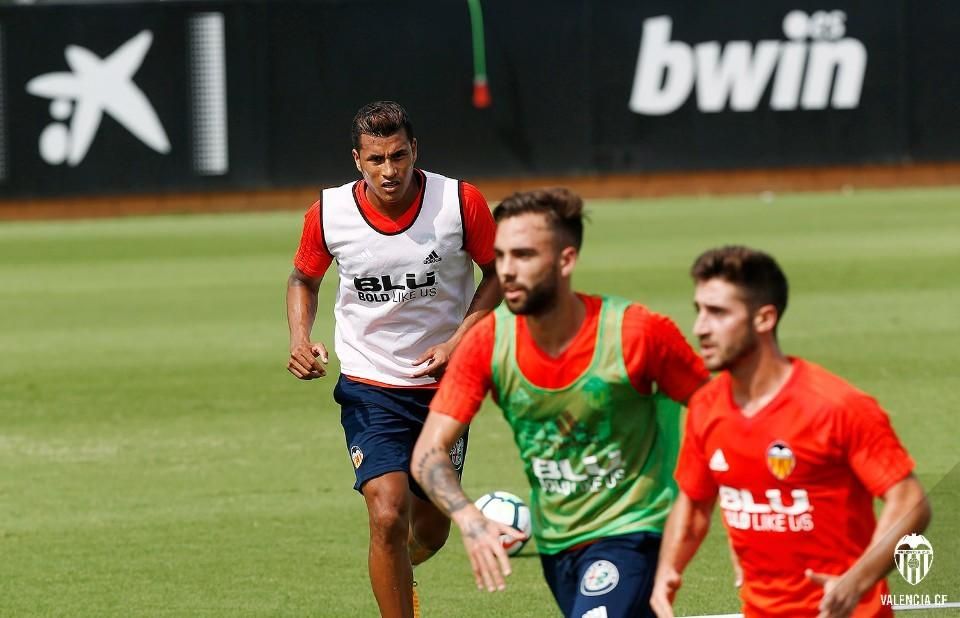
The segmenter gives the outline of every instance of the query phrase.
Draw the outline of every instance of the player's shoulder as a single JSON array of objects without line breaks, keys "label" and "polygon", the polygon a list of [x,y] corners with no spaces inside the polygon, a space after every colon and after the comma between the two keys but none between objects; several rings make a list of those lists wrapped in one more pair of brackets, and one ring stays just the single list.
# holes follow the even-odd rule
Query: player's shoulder
[{"label": "player's shoulder", "polygon": [[331,195],[344,192],[348,193],[352,192],[360,181],[361,180],[351,180],[340,185],[332,186],[323,188],[320,193],[321,195],[321,201],[324,195]]},{"label": "player's shoulder", "polygon": [[495,325],[498,319],[503,319],[501,312],[497,310],[500,308],[499,306],[496,310],[491,311],[481,318],[471,329],[477,328],[492,329]]},{"label": "player's shoulder", "polygon": [[619,299],[624,307],[624,325],[627,329],[647,333],[657,333],[665,329],[672,330],[679,330],[675,322],[667,315],[657,312],[638,302],[624,299]]},{"label": "player's shoulder", "polygon": [[489,218],[490,209],[487,200],[478,187],[466,181],[460,180],[458,185],[461,204],[465,212],[469,214],[482,212],[486,214],[485,218]]},{"label": "player's shoulder", "polygon": [[483,194],[477,186],[465,180],[447,176],[442,174],[418,168],[418,170],[426,179],[430,183],[450,183],[451,186],[455,185],[462,205],[465,209],[481,206],[486,209],[489,209],[487,201]]},{"label": "player's shoulder", "polygon": [[480,340],[493,338],[495,334],[497,320],[502,318],[498,318],[498,311],[491,311],[479,320],[469,329],[464,338],[464,343],[474,343]]},{"label": "player's shoulder", "polygon": [[311,204],[304,213],[303,220],[303,227],[305,238],[315,238],[317,234],[322,235],[322,199],[318,199]]},{"label": "player's shoulder", "polygon": [[333,210],[336,211],[338,207],[347,206],[353,208],[358,204],[355,191],[362,180],[354,180],[341,185],[325,188],[320,191],[320,197],[315,204],[318,213],[322,216],[324,212]]},{"label": "player's shoulder", "polygon": [[464,181],[440,173],[434,172],[420,168],[416,168],[415,172],[423,175],[427,182],[438,183],[443,183],[447,182],[460,184]]},{"label": "player's shoulder", "polygon": [[840,376],[817,364],[804,359],[794,358],[794,370],[800,372],[799,378],[795,383],[801,396],[817,401],[834,410],[843,411],[848,410],[851,404],[867,402],[872,402],[873,398]]},{"label": "player's shoulder", "polygon": [[310,219],[310,218],[317,219],[322,209],[322,199],[317,199],[309,206],[305,212],[305,218]]},{"label": "player's shoulder", "polygon": [[630,300],[626,300],[626,305],[624,311],[625,318],[638,322],[649,323],[647,322],[655,321],[662,316],[641,303]]},{"label": "player's shoulder", "polygon": [[[492,311],[476,322],[466,333],[454,352],[455,357],[467,356],[484,363],[491,358],[495,346],[496,332],[496,311]],[[462,358],[457,363],[462,364]]]},{"label": "player's shoulder", "polygon": [[706,413],[716,408],[721,403],[727,399],[730,387],[730,376],[728,372],[724,371],[714,377],[696,391],[690,398],[688,405],[690,412]]}]

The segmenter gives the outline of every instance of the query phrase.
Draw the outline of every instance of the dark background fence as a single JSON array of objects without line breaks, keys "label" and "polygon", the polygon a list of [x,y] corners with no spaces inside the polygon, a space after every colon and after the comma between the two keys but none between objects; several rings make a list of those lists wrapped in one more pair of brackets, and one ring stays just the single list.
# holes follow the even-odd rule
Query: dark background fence
[{"label": "dark background fence", "polygon": [[354,111],[369,100],[388,98],[403,102],[413,117],[423,167],[470,178],[960,160],[960,69],[954,31],[960,20],[960,4],[888,0],[813,2],[730,1],[540,0],[483,2],[487,69],[492,105],[478,110],[472,103],[473,64],[470,19],[466,2],[454,0],[293,2],[293,1],[121,3],[0,7],[0,197],[53,196],[249,189],[335,183],[354,177],[348,131]]}]

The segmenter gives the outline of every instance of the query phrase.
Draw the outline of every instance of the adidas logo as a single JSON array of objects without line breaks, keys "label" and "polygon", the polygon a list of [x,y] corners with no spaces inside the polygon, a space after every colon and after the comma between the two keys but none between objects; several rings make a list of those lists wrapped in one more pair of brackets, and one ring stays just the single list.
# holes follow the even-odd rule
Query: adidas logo
[{"label": "adidas logo", "polygon": [[729,466],[721,449],[718,448],[710,458],[708,466],[710,470],[717,472],[725,472],[730,470]]},{"label": "adidas logo", "polygon": [[608,618],[608,613],[605,605],[603,605],[592,609],[583,614],[581,618]]},{"label": "adidas logo", "polygon": [[424,259],[423,264],[434,264],[440,262],[442,258],[437,254],[435,250],[430,252],[430,254]]},{"label": "adidas logo", "polygon": [[374,256],[369,249],[365,249],[355,258],[359,261],[365,262],[374,260]]}]

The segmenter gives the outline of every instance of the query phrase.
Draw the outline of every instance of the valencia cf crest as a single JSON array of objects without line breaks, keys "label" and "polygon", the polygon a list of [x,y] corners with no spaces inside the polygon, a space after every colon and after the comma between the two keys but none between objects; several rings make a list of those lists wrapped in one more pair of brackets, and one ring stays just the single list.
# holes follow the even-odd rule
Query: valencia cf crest
[{"label": "valencia cf crest", "polygon": [[932,544],[924,536],[917,534],[904,535],[898,542],[894,555],[897,568],[904,580],[913,585],[919,584],[929,572],[933,563],[933,551]]},{"label": "valencia cf crest", "polygon": [[364,458],[364,455],[362,451],[358,446],[353,445],[350,450],[351,458],[355,469],[358,469],[362,463]]},{"label": "valencia cf crest", "polygon": [[777,440],[770,445],[767,450],[766,457],[767,466],[771,473],[779,480],[783,481],[791,474],[795,467],[796,463],[796,459],[792,450],[786,442]]}]

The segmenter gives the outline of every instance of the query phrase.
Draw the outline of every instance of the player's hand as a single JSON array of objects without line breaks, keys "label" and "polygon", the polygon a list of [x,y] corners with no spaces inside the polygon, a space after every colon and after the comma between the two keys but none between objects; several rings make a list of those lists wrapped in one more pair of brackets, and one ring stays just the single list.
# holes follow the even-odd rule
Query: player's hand
[{"label": "player's hand", "polygon": [[658,618],[674,618],[672,606],[676,593],[682,585],[682,579],[680,574],[674,569],[661,567],[657,571],[651,595],[650,602],[651,607]]},{"label": "player's hand", "polygon": [[287,367],[289,372],[298,378],[304,380],[310,380],[325,376],[326,372],[324,365],[329,362],[329,356],[325,346],[321,343],[304,342],[291,345],[290,354]]},{"label": "player's hand", "polygon": [[455,521],[461,530],[463,542],[470,561],[478,589],[485,589],[491,592],[505,589],[504,577],[510,575],[511,569],[508,557],[501,541],[501,534],[520,539],[525,539],[526,535],[510,526],[488,519],[474,505],[470,505],[455,515]]},{"label": "player's hand", "polygon": [[840,576],[817,573],[808,568],[804,573],[808,579],[824,588],[824,596],[820,604],[818,618],[845,618],[851,615],[858,604],[861,596],[856,578],[851,576]]},{"label": "player's hand", "polygon": [[448,363],[453,352],[454,346],[448,342],[432,346],[412,363],[416,366],[427,364],[416,371],[410,376],[414,378],[427,377],[432,377],[436,379],[440,379]]}]

